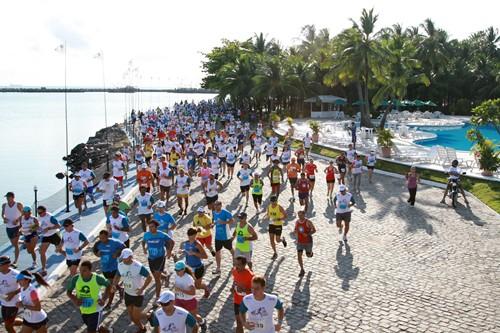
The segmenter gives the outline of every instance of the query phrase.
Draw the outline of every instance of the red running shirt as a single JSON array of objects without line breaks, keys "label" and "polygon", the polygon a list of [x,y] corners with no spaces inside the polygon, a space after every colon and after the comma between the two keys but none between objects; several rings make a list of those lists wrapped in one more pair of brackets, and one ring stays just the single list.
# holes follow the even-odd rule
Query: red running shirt
[{"label": "red running shirt", "polygon": [[317,169],[317,166],[313,163],[308,163],[306,164],[305,165],[305,171],[308,176],[314,176],[315,173]]},{"label": "red running shirt", "polygon": [[326,170],[326,180],[329,181],[335,180],[335,174],[334,167],[332,167],[328,166]]},{"label": "red running shirt", "polygon": [[307,244],[312,242],[312,237],[309,233],[311,232],[311,228],[309,224],[309,220],[305,219],[303,221],[299,220],[296,221],[295,227],[295,231],[296,231],[298,235],[297,242],[301,244]]}]

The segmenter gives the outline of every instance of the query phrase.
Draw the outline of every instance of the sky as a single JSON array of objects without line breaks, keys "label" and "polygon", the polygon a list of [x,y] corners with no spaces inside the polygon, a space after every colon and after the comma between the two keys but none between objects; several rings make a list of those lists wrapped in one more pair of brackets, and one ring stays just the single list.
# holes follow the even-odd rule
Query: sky
[{"label": "sky", "polygon": [[[302,26],[313,23],[318,29],[327,27],[332,35],[350,26],[350,18],[357,20],[363,8],[374,8],[379,15],[377,29],[400,22],[403,26],[419,25],[427,18],[431,18],[439,28],[446,29],[452,38],[462,39],[477,31],[492,26],[499,29],[500,1],[484,0],[467,1],[423,0],[418,1],[382,0],[319,1],[315,0],[254,0],[250,1],[202,0],[161,1],[145,0],[91,0],[81,1],[18,0],[3,2],[0,8],[0,46],[0,86],[18,85],[31,86],[64,86],[64,56],[54,50],[66,40],[67,50],[67,84],[71,87],[103,87],[103,63],[106,87],[115,87],[130,84],[146,88],[199,87],[203,73],[201,67],[204,53],[219,45],[222,38],[243,40],[262,32],[269,38],[276,38],[284,47],[298,43]],[[99,52],[103,54],[102,60],[93,57]]]}]

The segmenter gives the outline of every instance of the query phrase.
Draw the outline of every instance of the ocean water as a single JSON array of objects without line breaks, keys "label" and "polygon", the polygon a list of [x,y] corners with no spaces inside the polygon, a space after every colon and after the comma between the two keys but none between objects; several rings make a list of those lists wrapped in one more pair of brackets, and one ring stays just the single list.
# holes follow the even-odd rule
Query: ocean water
[{"label": "ocean water", "polygon": [[[3,195],[9,191],[15,192],[17,200],[31,206],[34,201],[33,186],[37,186],[39,200],[47,197],[64,187],[64,180],[59,180],[55,177],[56,173],[65,169],[62,159],[65,153],[64,93],[0,93],[0,193],[4,202]],[[68,114],[69,152],[78,143],[86,142],[88,138],[105,125],[103,93],[68,93]],[[132,107],[144,109],[160,106],[170,106],[182,100],[197,101],[213,98],[213,94],[148,93],[144,92],[135,94],[106,93],[108,126],[124,120],[126,114]]]},{"label": "ocean water", "polygon": [[[474,143],[468,140],[466,136],[468,130],[474,127],[468,123],[463,126],[464,127],[447,129],[445,128],[436,128],[420,127],[417,129],[438,135],[435,139],[422,141],[417,141],[418,144],[431,147],[432,146],[439,145],[453,148],[457,150],[467,151],[470,150]],[[487,125],[485,126],[480,126],[479,129],[486,138],[492,140],[495,144],[500,144],[500,136],[492,125]]]}]

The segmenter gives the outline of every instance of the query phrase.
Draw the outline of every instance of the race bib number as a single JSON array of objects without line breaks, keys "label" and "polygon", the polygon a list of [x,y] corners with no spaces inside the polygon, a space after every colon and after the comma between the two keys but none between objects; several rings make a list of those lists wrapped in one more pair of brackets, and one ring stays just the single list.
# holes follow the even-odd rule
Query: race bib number
[{"label": "race bib number", "polygon": [[104,264],[108,264],[111,260],[111,255],[107,254],[109,255],[101,255],[101,262]]},{"label": "race bib number", "polygon": [[73,249],[66,249],[66,254],[69,255],[73,255],[74,253]]},{"label": "race bib number", "polygon": [[340,209],[346,209],[347,208],[347,204],[345,203],[340,203],[339,206]]},{"label": "race bib number", "polygon": [[112,231],[112,238],[117,239],[121,238],[120,237],[120,233],[116,231]]},{"label": "race bib number", "polygon": [[245,239],[244,236],[239,236],[238,234],[237,238],[237,242],[240,243],[244,243]]},{"label": "race bib number", "polygon": [[88,308],[90,307],[94,304],[94,300],[91,298],[84,298],[83,297],[81,306],[84,308]]},{"label": "race bib number", "polygon": [[341,168],[340,170],[343,174],[344,172],[345,174],[346,170],[345,168]]},{"label": "race bib number", "polygon": [[148,250],[150,257],[157,257],[159,254],[159,249],[155,248],[149,248],[148,246]]}]

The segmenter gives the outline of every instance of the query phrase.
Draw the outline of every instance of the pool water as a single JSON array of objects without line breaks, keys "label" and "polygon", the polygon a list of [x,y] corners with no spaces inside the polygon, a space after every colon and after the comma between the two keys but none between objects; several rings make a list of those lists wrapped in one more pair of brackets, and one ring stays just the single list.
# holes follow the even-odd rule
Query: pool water
[{"label": "pool water", "polygon": [[[430,128],[422,127],[418,127],[418,130],[433,133],[437,135],[436,139],[428,140],[416,141],[417,144],[425,146],[432,146],[439,145],[453,148],[457,150],[469,151],[473,145],[473,142],[469,141],[466,136],[467,131],[474,127],[468,123],[463,126],[464,127],[458,128],[441,129],[434,127]],[[497,144],[500,144],[500,136],[492,125],[488,125],[484,126],[480,126],[479,129],[484,136]]]}]

